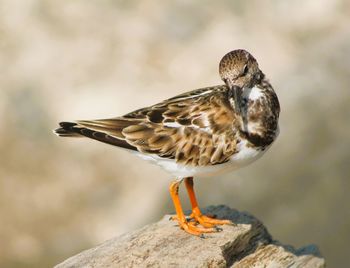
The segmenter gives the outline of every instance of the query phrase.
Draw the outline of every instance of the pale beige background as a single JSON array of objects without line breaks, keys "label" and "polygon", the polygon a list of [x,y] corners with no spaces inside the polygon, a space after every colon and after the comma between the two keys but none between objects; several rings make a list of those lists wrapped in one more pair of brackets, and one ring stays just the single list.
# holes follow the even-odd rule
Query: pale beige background
[{"label": "pale beige background", "polygon": [[92,0],[88,1],[2,0],[0,6],[0,267],[49,267],[78,252],[119,234],[157,220],[164,214],[173,210],[167,191],[170,178],[166,173],[126,152],[107,145],[87,140],[59,139],[50,132],[62,120],[113,117],[156,102],[188,90],[222,83],[217,72],[219,59],[227,52],[236,48],[246,48],[256,57],[278,93],[282,107],[280,137],[271,149],[261,160],[241,171],[214,178],[195,180],[201,205],[224,204],[253,213],[265,223],[276,239],[298,246],[313,243],[318,244],[330,267],[344,267],[347,262],[350,231],[349,181],[350,145],[349,103],[350,99],[350,6],[347,0],[256,1],[132,1]]}]

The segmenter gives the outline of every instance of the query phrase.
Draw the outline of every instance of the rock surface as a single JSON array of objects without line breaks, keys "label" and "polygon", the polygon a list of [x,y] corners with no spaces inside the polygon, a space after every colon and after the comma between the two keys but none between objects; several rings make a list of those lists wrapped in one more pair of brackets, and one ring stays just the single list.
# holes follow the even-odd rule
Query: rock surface
[{"label": "rock surface", "polygon": [[298,249],[284,245],[274,240],[260,221],[247,213],[238,211],[224,206],[212,206],[202,210],[206,213],[215,215],[219,218],[231,219],[237,226],[223,226],[223,232],[208,234],[203,238],[190,235],[179,229],[175,221],[169,221],[170,215],[166,216],[158,222],[144,227],[140,229],[109,240],[94,248],[86,250],[74,256],[55,266],[57,268],[80,267],[325,267],[325,263],[316,246],[311,245]]}]

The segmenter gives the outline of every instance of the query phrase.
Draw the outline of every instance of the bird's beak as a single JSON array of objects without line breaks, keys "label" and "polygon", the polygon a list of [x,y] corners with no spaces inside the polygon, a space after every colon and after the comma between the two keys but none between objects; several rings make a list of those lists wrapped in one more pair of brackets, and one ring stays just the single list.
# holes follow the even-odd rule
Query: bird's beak
[{"label": "bird's beak", "polygon": [[234,95],[234,100],[236,112],[240,115],[243,115],[241,114],[242,110],[241,112],[242,96],[242,90],[243,92],[242,88],[241,88],[237,86],[232,86],[231,90],[233,91]]}]

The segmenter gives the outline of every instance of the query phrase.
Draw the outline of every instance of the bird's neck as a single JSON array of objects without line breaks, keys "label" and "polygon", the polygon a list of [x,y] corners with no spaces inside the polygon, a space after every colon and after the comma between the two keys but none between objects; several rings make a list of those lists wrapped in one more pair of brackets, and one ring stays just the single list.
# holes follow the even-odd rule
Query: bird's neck
[{"label": "bird's neck", "polygon": [[267,81],[263,80],[260,84],[253,87],[244,89],[243,94],[243,101],[241,111],[240,134],[255,146],[262,147],[268,147],[274,140],[278,133],[278,121],[280,109],[278,98],[271,85]]}]

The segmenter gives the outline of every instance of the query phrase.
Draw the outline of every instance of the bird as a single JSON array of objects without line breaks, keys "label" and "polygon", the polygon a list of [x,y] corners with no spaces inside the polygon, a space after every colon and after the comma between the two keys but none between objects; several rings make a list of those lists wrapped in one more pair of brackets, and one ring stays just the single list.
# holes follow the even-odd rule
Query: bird
[{"label": "bird", "polygon": [[[197,89],[173,97],[151,106],[139,109],[124,115],[112,118],[92,120],[79,120],[72,122],[59,122],[60,127],[53,131],[60,137],[86,137],[122,148],[160,166],[173,176],[174,180],[170,183],[169,190],[177,215],[172,218],[177,221],[180,228],[190,234],[203,237],[206,233],[222,231],[219,225],[235,224],[227,219],[219,219],[210,215],[204,215],[200,210],[194,189],[194,177],[203,176],[211,176],[243,167],[258,159],[268,150],[279,134],[278,122],[280,111],[280,106],[278,98],[272,86],[260,69],[256,59],[244,49],[236,49],[225,54],[219,64],[219,74],[224,84]],[[184,213],[179,196],[179,188],[182,181],[185,184],[192,208],[192,212],[188,217]]]}]

